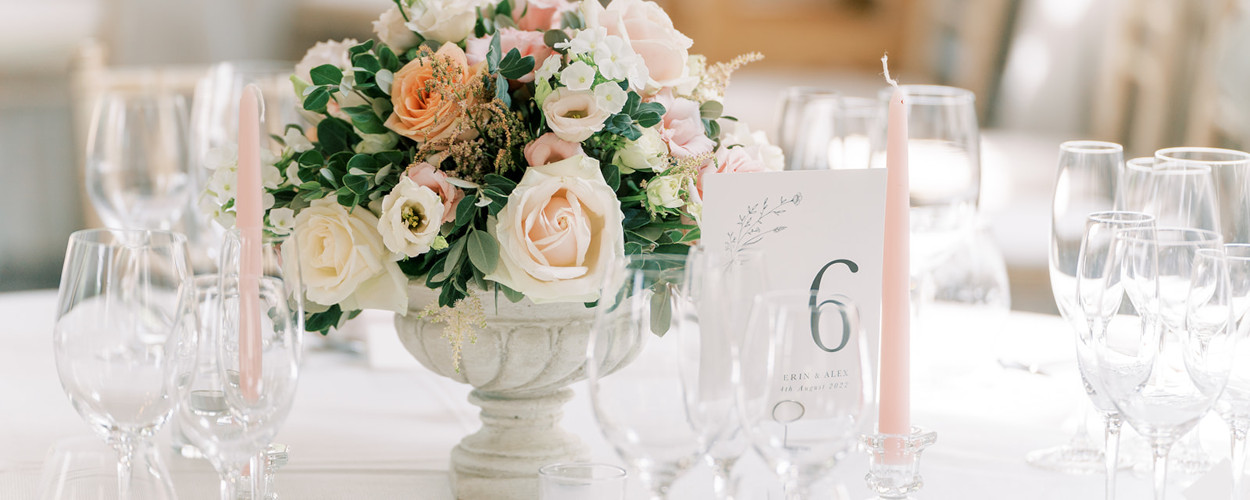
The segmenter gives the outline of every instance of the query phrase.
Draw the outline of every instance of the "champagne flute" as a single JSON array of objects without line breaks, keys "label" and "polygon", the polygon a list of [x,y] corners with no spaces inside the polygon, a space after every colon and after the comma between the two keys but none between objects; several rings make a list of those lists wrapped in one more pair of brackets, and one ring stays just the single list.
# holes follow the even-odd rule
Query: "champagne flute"
[{"label": "champagne flute", "polygon": [[1151,172],[1150,198],[1143,211],[1156,216],[1159,227],[1172,227],[1193,228],[1221,232],[1219,202],[1211,166],[1192,163],[1166,160],[1156,162]]},{"label": "champagne flute", "polygon": [[688,253],[686,281],[690,300],[695,309],[702,339],[697,384],[688,396],[690,417],[714,437],[706,457],[713,470],[713,489],[718,499],[732,499],[738,496],[732,468],[749,446],[736,412],[732,411],[735,391],[732,382],[733,350],[742,345],[748,310],[745,306],[756,294],[767,289],[767,271],[763,253],[746,248],[732,253],[697,245]]},{"label": "champagne flute", "polygon": [[[1077,296],[1079,307],[1074,313],[1082,314],[1087,323],[1097,319],[1104,305],[1097,302],[1110,295],[1104,291],[1106,286],[1118,286],[1118,276],[1111,276],[1108,261],[1115,234],[1125,229],[1138,229],[1153,230],[1155,222],[1153,215],[1137,212],[1113,212],[1097,212],[1089,215],[1078,259]],[[1114,500],[1120,436],[1122,420],[1114,404],[1107,396],[1101,387],[1100,374],[1097,369],[1091,335],[1095,331],[1091,324],[1078,329],[1076,340],[1078,365],[1085,390],[1091,401],[1105,420],[1105,495],[1108,500]]]},{"label": "champagne flute", "polygon": [[[1075,333],[1089,327],[1077,307],[1076,283],[1081,243],[1088,214],[1110,210],[1114,207],[1124,150],[1118,144],[1096,141],[1071,141],[1061,144],[1057,178],[1052,201],[1051,235],[1049,253],[1049,274],[1056,307]],[[1027,462],[1040,468],[1070,473],[1098,473],[1104,469],[1105,455],[1097,447],[1085,426],[1086,419],[1082,414],[1077,432],[1067,444],[1030,452],[1026,457]],[[1089,410],[1083,405],[1083,414]]]},{"label": "champagne flute", "polygon": [[105,92],[96,104],[88,133],[85,181],[90,201],[107,227],[171,230],[190,204],[195,187],[188,164],[188,122],[185,97],[167,89],[145,88],[140,90]]},{"label": "champagne flute", "polygon": [[[711,440],[688,414],[686,391],[697,383],[699,366],[693,364],[701,350],[699,328],[684,291],[685,255],[640,254],[628,256],[605,277],[588,346],[587,374],[593,411],[601,430],[621,458],[634,469],[654,500],[665,499],[673,482],[698,462]],[[614,374],[604,373],[606,367],[621,367]],[[730,405],[723,405],[722,413],[730,410]]]},{"label": "champagne flute", "polygon": [[151,437],[161,428],[175,408],[183,377],[195,359],[195,313],[192,302],[186,242],[183,236],[165,231],[97,229],[74,232],[70,237],[59,292],[53,346],[60,381],[74,409],[117,450],[118,498],[171,498],[175,496],[166,466],[151,451]]},{"label": "champagne flute", "polygon": [[[1171,445],[1196,425],[1225,387],[1237,337],[1233,332],[1228,276],[1219,247],[1220,234],[1208,231],[1178,228],[1121,230],[1114,238],[1103,297],[1090,301],[1095,358],[1104,390],[1126,421],[1152,444],[1155,500],[1162,500],[1166,494],[1167,460]],[[1132,308],[1120,307],[1127,296]]]},{"label": "champagne flute", "polygon": [[[183,432],[219,472],[221,500],[235,500],[239,498],[262,498],[266,465],[263,454],[290,411],[297,385],[303,333],[302,287],[295,238],[271,239],[261,245],[261,276],[250,280],[241,265],[243,246],[237,232],[227,234],[220,275],[197,278],[196,287],[201,317],[200,340],[204,344],[196,368],[192,371],[177,418]],[[259,346],[261,364],[248,363],[242,358],[243,343],[250,341]],[[258,315],[258,337],[252,340],[243,332],[249,310]],[[249,281],[256,285],[258,306],[245,306]],[[249,388],[248,380],[255,380],[254,390]]]},{"label": "champagne flute", "polygon": [[1115,197],[1114,210],[1140,212],[1145,211],[1150,201],[1152,176],[1155,162],[1154,157],[1140,157],[1127,160],[1119,181],[1119,185]]},{"label": "champagne flute", "polygon": [[1250,243],[1250,192],[1247,188],[1250,184],[1250,153],[1227,149],[1196,147],[1179,147],[1158,150],[1155,155],[1157,161],[1185,165],[1204,165],[1211,168],[1218,205],[1221,225],[1217,230],[1223,234],[1226,243]]},{"label": "champagne flute", "polygon": [[[1215,410],[1229,425],[1231,440],[1231,450],[1234,491],[1234,498],[1244,498],[1243,478],[1247,457],[1247,433],[1250,429],[1250,363],[1236,363],[1231,368],[1227,386],[1216,402]],[[1250,342],[1244,342],[1246,330],[1250,325],[1246,320],[1246,314],[1250,307],[1250,244],[1225,244],[1224,249],[1224,261],[1229,277],[1229,293],[1233,308],[1233,317],[1237,333],[1244,340],[1237,344],[1234,359],[1248,359],[1250,355]]]},{"label": "champagne flute", "polygon": [[811,486],[826,476],[854,444],[857,436],[866,430],[866,420],[873,402],[873,391],[867,352],[867,339],[861,327],[855,306],[849,298],[810,290],[780,290],[758,295],[752,306],[743,345],[738,351],[738,407],[744,428],[754,448],[766,462],[785,481],[787,500],[804,500],[820,498]]}]

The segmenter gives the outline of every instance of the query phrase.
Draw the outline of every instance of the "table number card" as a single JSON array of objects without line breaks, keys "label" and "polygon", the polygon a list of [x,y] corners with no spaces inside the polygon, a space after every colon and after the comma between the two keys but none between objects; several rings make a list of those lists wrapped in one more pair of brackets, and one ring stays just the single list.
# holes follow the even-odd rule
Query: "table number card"
[{"label": "table number card", "polygon": [[[702,222],[702,241],[707,248],[728,251],[751,248],[764,254],[771,289],[818,289],[822,299],[845,295],[856,305],[868,343],[870,374],[875,372],[880,314],[886,170],[882,169],[773,172],[706,176]],[[774,402],[774,419],[795,422],[804,416],[813,417],[820,406],[812,397],[822,391],[854,391],[858,374],[846,373],[843,360],[859,348],[837,333],[838,312],[831,310],[813,328],[809,348],[797,353],[775,371],[769,396]],[[747,336],[769,334],[765,332],[747,332]]]}]

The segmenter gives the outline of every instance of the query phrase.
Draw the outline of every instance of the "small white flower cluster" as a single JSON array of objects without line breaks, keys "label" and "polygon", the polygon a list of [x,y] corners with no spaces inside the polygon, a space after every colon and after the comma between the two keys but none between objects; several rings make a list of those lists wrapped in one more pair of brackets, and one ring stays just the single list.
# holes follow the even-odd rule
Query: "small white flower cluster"
[{"label": "small white flower cluster", "polygon": [[[200,211],[226,228],[233,227],[236,221],[235,201],[238,187],[238,152],[235,143],[208,150],[203,166],[211,171],[206,187],[199,200]],[[266,229],[277,235],[288,235],[294,226],[294,211],[288,208],[273,209],[276,200],[268,191],[290,184],[300,184],[295,171],[297,164],[293,161],[285,174],[275,166],[279,158],[262,147],[261,154],[261,171],[262,183],[266,191],[262,195],[262,207],[266,212]],[[290,129],[286,138],[291,151],[306,151],[313,146],[295,129]],[[292,135],[299,136],[304,142],[297,141]]]}]

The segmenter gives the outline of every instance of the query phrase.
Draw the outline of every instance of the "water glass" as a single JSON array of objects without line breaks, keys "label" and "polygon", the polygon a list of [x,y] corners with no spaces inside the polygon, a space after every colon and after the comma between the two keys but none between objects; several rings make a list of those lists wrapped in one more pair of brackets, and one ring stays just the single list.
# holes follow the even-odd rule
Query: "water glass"
[{"label": "water glass", "polygon": [[166,467],[150,450],[152,436],[162,427],[173,411],[195,357],[195,315],[192,304],[186,241],[181,235],[162,231],[97,229],[74,232],[70,237],[61,279],[53,338],[54,353],[59,379],[73,407],[117,451],[117,497],[124,500],[136,493],[153,498],[172,498],[174,494]]},{"label": "water glass", "polygon": [[1211,169],[1218,203],[1220,226],[1214,230],[1222,233],[1226,243],[1250,243],[1250,188],[1250,153],[1227,149],[1199,147],[1177,147],[1158,150],[1154,157],[1161,163],[1207,166]]},{"label": "water glass", "polygon": [[839,134],[835,120],[840,104],[841,96],[836,90],[814,87],[790,87],[785,91],[778,121],[778,143],[786,157],[786,170],[820,170],[832,168],[831,161],[831,145]]},{"label": "water glass", "polygon": [[627,474],[625,470],[615,465],[591,463],[556,463],[539,468],[539,500],[624,500],[625,496]]}]

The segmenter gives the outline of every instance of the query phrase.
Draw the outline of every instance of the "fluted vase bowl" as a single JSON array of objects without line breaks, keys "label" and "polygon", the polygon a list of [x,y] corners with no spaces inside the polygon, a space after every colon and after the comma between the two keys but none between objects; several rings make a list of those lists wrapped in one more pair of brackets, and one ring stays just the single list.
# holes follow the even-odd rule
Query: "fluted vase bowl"
[{"label": "fluted vase bowl", "polygon": [[[438,292],[413,281],[409,289],[410,302],[408,315],[397,315],[395,322],[400,341],[422,365],[443,376],[474,387],[467,400],[480,408],[481,429],[463,438],[451,453],[451,481],[457,500],[500,499],[532,500],[538,497],[537,470],[547,464],[589,459],[588,450],[578,437],[560,428],[564,404],[574,396],[568,386],[586,377],[587,346],[595,310],[580,303],[536,304],[526,299],[513,304],[500,293],[478,292],[488,320],[485,328],[476,330],[476,342],[463,342],[459,372],[454,367],[452,346],[444,335],[444,325],[419,317],[419,312],[438,300]],[[631,359],[638,349],[622,349],[624,358],[606,360],[603,372],[615,371]]]}]

